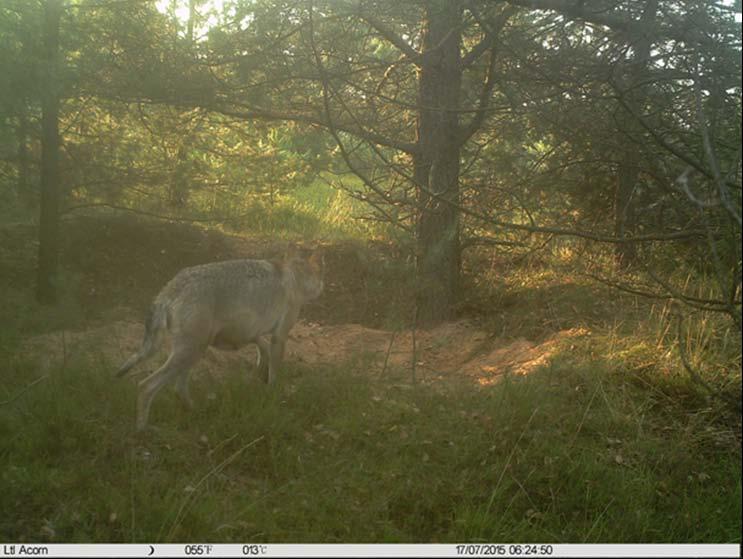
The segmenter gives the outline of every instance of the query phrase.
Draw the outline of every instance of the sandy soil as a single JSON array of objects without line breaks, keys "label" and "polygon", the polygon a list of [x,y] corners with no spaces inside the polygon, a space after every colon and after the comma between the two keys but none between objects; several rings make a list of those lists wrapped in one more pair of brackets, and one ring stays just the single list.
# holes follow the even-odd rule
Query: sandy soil
[{"label": "sandy soil", "polygon": [[[325,325],[300,320],[293,329],[287,344],[286,361],[310,364],[341,364],[360,359],[369,374],[383,374],[395,370],[411,370],[414,358],[418,376],[433,379],[453,375],[467,377],[480,384],[492,384],[507,374],[526,374],[547,363],[562,340],[588,334],[582,329],[563,330],[538,343],[524,339],[506,340],[492,337],[468,321],[446,323],[429,330],[405,331],[388,331],[369,328],[356,324]],[[63,331],[30,339],[24,347],[28,355],[38,360],[42,369],[56,365],[81,352],[99,356],[103,365],[113,369],[140,346],[143,334],[143,324],[127,321],[119,321],[81,332]],[[253,367],[256,351],[252,345],[237,351],[222,351],[211,348],[193,371],[218,376],[225,371]],[[164,360],[165,347],[158,356],[139,368],[152,369]]]}]

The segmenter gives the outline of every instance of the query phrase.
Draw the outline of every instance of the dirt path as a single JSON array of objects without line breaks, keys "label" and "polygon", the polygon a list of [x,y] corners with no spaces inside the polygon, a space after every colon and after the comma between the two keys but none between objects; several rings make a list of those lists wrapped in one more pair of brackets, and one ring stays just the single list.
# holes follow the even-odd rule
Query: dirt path
[{"label": "dirt path", "polygon": [[[505,374],[526,374],[548,362],[561,340],[587,334],[583,329],[563,330],[538,343],[522,339],[508,341],[492,337],[466,320],[443,324],[429,330],[418,330],[415,334],[415,352],[416,368],[420,375],[429,378],[457,375],[465,376],[480,384],[492,384]],[[325,325],[300,321],[291,332],[286,354],[287,361],[314,364],[341,364],[360,359],[371,375],[393,370],[411,369],[413,358],[413,334],[409,331],[393,332],[369,328],[357,324]],[[106,365],[115,367],[139,347],[143,333],[143,325],[127,321],[119,321],[82,332],[59,332],[30,339],[25,346],[27,353],[40,361],[41,368],[48,368],[82,352],[89,352],[102,358]],[[210,349],[194,371],[217,375],[226,370],[244,367],[255,360],[255,348],[251,346],[238,351],[222,351]],[[155,366],[163,358],[154,358],[149,367]]]}]

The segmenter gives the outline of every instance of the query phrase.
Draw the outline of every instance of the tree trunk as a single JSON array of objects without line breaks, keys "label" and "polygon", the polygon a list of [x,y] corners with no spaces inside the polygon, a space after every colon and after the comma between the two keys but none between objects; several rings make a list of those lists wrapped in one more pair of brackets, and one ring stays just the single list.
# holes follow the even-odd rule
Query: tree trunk
[{"label": "tree trunk", "polygon": [[460,263],[459,212],[452,204],[459,204],[460,131],[458,110],[462,76],[460,54],[462,7],[458,0],[436,0],[427,3],[422,42],[422,55],[419,73],[419,113],[417,126],[418,152],[414,159],[414,177],[418,185],[419,213],[417,223],[417,296],[418,318],[422,324],[432,324],[452,317],[459,287]]},{"label": "tree trunk", "polygon": [[[633,197],[640,174],[641,147],[640,140],[645,132],[632,114],[627,114],[628,126],[622,132],[628,136],[624,141],[625,147],[618,167],[614,206],[614,215],[615,235],[620,238],[634,235],[636,231],[635,202]],[[628,71],[626,102],[633,112],[641,114],[647,97],[646,88],[641,85],[646,73],[652,44],[652,37],[649,30],[655,20],[658,6],[658,0],[647,0],[640,22],[645,26],[644,32],[634,44],[634,56]],[[631,267],[636,261],[638,253],[634,242],[616,243],[615,250],[615,259],[618,267],[624,269]]]},{"label": "tree trunk", "polygon": [[18,124],[16,128],[17,150],[18,181],[17,185],[18,191],[18,198],[27,210],[33,210],[37,208],[38,204],[37,196],[30,175],[30,158],[28,146],[29,138],[29,125],[26,104],[26,100],[22,99],[19,111],[18,120]]},{"label": "tree trunk", "polygon": [[196,13],[196,0],[189,0],[189,17],[187,27],[187,38],[189,46],[193,46],[194,34],[194,25]]},{"label": "tree trunk", "polygon": [[189,182],[191,169],[189,167],[189,163],[187,155],[188,147],[186,144],[187,140],[181,140],[181,144],[179,147],[171,176],[169,194],[169,200],[171,207],[178,209],[182,209],[186,207],[189,194]]},{"label": "tree trunk", "polygon": [[[639,148],[636,143],[628,146],[619,164],[614,204],[614,214],[615,236],[619,238],[634,235],[636,222],[635,215],[635,207],[633,196],[636,182],[639,176],[639,171],[637,162],[639,157]],[[615,260],[620,269],[630,268],[636,261],[637,256],[635,242],[625,242],[615,245]]]},{"label": "tree trunk", "polygon": [[60,101],[59,92],[58,60],[59,56],[59,31],[62,6],[62,0],[47,0],[44,10],[44,44],[46,68],[45,85],[42,94],[41,182],[38,267],[36,298],[40,303],[49,304],[56,302],[57,296],[58,253],[59,249],[59,144],[58,117]]}]

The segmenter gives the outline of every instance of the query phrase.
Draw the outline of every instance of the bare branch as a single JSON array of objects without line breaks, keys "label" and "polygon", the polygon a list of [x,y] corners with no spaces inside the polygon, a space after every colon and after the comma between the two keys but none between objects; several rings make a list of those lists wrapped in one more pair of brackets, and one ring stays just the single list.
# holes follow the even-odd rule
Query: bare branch
[{"label": "bare branch", "polygon": [[45,374],[30,383],[10,398],[0,401],[0,406],[6,405],[12,403],[29,390],[34,386],[41,382],[49,377],[49,374]]},{"label": "bare branch", "polygon": [[689,374],[691,379],[705,389],[709,395],[724,401],[732,405],[740,411],[741,407],[741,401],[740,399],[713,388],[692,365],[687,355],[682,328],[683,324],[683,315],[676,309],[674,313],[677,324],[677,339],[680,358],[685,369]]},{"label": "bare branch", "polygon": [[394,32],[390,27],[367,11],[364,11],[358,14],[360,18],[368,24],[380,34],[384,38],[401,51],[411,62],[416,63],[420,60],[421,54],[417,51],[401,37]]},{"label": "bare branch", "polygon": [[[607,278],[586,272],[578,272],[579,274],[620,291],[650,299],[672,301],[678,301],[683,303],[688,306],[699,310],[729,314],[728,307],[728,302],[713,299],[707,300],[690,296],[676,292],[663,292],[649,291],[643,286],[638,286],[611,280]],[[733,303],[740,306],[742,301],[737,301]]]},{"label": "bare branch", "polygon": [[417,186],[429,195],[457,209],[464,214],[505,229],[519,230],[533,233],[550,234],[558,236],[569,236],[588,239],[598,242],[619,244],[637,242],[672,241],[702,237],[707,233],[699,230],[684,230],[662,233],[639,235],[632,237],[617,237],[609,235],[598,234],[585,231],[545,226],[528,225],[516,223],[505,222],[469,209],[457,204],[434,192],[424,185],[418,183]]},{"label": "bare branch", "polygon": [[486,118],[491,98],[495,83],[495,70],[496,52],[492,48],[486,78],[483,84],[478,103],[478,111],[472,118],[470,122],[461,132],[459,141],[462,145],[479,130]]},{"label": "bare branch", "polygon": [[479,237],[468,237],[460,241],[460,246],[463,250],[473,246],[501,246],[515,248],[530,248],[530,245],[521,242],[495,239],[496,238],[477,236]]},{"label": "bare branch", "polygon": [[60,212],[61,217],[76,211],[93,208],[107,208],[119,211],[123,211],[158,219],[169,221],[185,223],[204,223],[237,221],[252,214],[250,211],[237,216],[227,217],[203,218],[171,216],[149,212],[130,207],[107,203],[92,203],[88,204],[83,204],[66,208]]},{"label": "bare branch", "polygon": [[518,10],[512,6],[509,6],[500,14],[492,27],[481,18],[475,5],[472,2],[468,7],[473,16],[485,34],[484,38],[467,53],[462,58],[462,65],[467,68],[473,63],[485,52],[489,49],[493,48],[502,29],[503,29],[510,18]]}]

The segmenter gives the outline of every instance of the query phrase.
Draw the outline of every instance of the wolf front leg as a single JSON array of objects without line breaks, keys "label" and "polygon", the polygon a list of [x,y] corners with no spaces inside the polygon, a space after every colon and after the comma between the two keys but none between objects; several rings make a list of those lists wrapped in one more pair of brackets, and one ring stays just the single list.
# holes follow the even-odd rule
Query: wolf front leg
[{"label": "wolf front leg", "polygon": [[259,338],[255,341],[258,351],[256,362],[256,367],[260,378],[267,383],[269,379],[270,355],[270,344],[262,338]]},{"label": "wolf front leg", "polygon": [[280,367],[283,359],[288,333],[295,323],[298,317],[300,305],[290,305],[271,337],[270,356],[268,375],[268,383],[272,384],[276,381],[279,367]]},{"label": "wolf front leg", "polygon": [[136,422],[138,431],[143,431],[147,426],[150,408],[155,395],[162,389],[164,385],[174,380],[179,375],[188,375],[188,369],[202,356],[203,348],[199,346],[193,347],[188,345],[175,343],[172,353],[161,367],[139,383],[139,389],[137,405],[137,418]]},{"label": "wolf front leg", "polygon": [[176,384],[176,389],[181,401],[186,408],[193,411],[194,405],[193,400],[190,394],[189,385],[190,369],[180,371],[177,377]]},{"label": "wolf front leg", "polygon": [[278,371],[282,361],[286,342],[286,335],[283,336],[279,333],[272,335],[271,341],[268,374],[268,384],[273,384],[276,382]]}]

